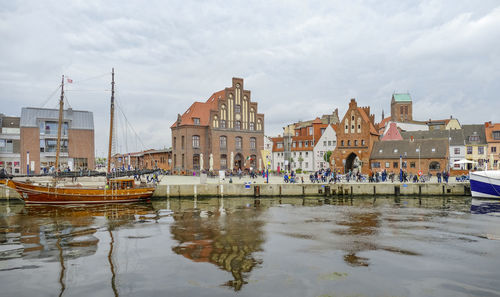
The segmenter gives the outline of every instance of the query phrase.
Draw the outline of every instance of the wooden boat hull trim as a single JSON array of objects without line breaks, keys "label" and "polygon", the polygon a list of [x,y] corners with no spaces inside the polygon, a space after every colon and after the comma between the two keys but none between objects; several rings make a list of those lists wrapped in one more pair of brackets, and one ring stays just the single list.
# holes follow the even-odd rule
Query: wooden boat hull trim
[{"label": "wooden boat hull trim", "polygon": [[27,203],[60,204],[69,204],[73,203],[78,204],[87,203],[91,204],[104,203],[111,203],[132,202],[146,200],[152,196],[155,189],[152,187],[125,189],[116,189],[116,190],[92,188],[63,188],[39,186],[14,181],[10,181],[9,186],[15,189],[21,196],[23,200]]}]

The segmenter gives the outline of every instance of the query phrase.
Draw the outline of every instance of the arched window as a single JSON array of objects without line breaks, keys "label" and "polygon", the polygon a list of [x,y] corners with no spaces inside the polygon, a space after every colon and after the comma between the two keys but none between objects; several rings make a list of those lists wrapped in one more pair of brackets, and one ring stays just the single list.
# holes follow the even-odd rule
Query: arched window
[{"label": "arched window", "polygon": [[360,133],[361,133],[361,117],[358,117],[357,126],[357,132]]},{"label": "arched window", "polygon": [[192,138],[192,147],[195,148],[199,148],[200,146],[200,136],[196,135],[193,135]]},{"label": "arched window", "polygon": [[249,130],[254,131],[255,130],[255,126],[254,122],[250,122],[249,125]]},{"label": "arched window", "polygon": [[255,150],[256,148],[256,139],[255,137],[251,137],[250,140],[250,149]]},{"label": "arched window", "polygon": [[430,163],[429,166],[429,170],[440,170],[440,163],[436,161],[434,161]]},{"label": "arched window", "polygon": [[199,170],[200,168],[200,155],[198,154],[194,154],[193,157],[193,167],[195,170]]},{"label": "arched window", "polygon": [[257,122],[257,130],[260,131],[262,130],[262,124],[261,119],[258,119]]},{"label": "arched window", "polygon": [[221,120],[226,120],[226,107],[223,103],[223,105],[221,105],[220,116]]},{"label": "arched window", "polygon": [[255,122],[255,111],[253,107],[251,108],[250,109],[250,122]]},{"label": "arched window", "polygon": [[242,148],[242,137],[239,137],[239,136],[235,138],[235,148],[239,150],[243,149]]},{"label": "arched window", "polygon": [[345,134],[348,134],[349,132],[349,128],[348,121],[346,118],[345,123]]},{"label": "arched window", "polygon": [[235,123],[235,129],[240,130],[241,128],[241,121],[237,121],[233,122]]},{"label": "arched window", "polygon": [[227,149],[227,137],[225,136],[220,136],[220,149]]},{"label": "arched window", "polygon": [[216,114],[213,118],[213,122],[212,125],[214,128],[218,128],[219,126],[219,124],[217,115]]},{"label": "arched window", "polygon": [[220,169],[227,169],[227,155],[225,154],[221,154],[220,157]]}]

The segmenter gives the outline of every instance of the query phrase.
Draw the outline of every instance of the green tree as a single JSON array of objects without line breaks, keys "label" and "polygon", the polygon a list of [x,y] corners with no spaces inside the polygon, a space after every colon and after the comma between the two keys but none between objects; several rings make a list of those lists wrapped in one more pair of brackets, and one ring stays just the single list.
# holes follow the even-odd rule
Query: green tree
[{"label": "green tree", "polygon": [[324,155],[324,160],[328,163],[330,163],[330,159],[333,152],[331,151],[327,151]]},{"label": "green tree", "polygon": [[302,168],[302,163],[304,160],[301,155],[300,157],[299,155],[298,159],[299,165],[300,163],[299,167]]}]

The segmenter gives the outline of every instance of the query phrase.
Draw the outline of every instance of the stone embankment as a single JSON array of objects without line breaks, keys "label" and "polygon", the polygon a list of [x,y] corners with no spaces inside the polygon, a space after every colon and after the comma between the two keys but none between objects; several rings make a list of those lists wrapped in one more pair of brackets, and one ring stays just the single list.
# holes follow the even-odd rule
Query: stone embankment
[{"label": "stone embankment", "polygon": [[[226,183],[220,184],[209,183],[205,184],[159,184],[152,198],[226,197],[276,197],[299,196],[374,196],[378,195],[389,196],[393,195],[398,196],[470,196],[470,187],[468,183],[452,183],[448,184],[438,183],[409,183],[405,184],[399,183],[349,183],[327,184],[292,184]],[[19,199],[20,197],[18,193],[11,189],[1,186],[0,189],[0,199]]]}]

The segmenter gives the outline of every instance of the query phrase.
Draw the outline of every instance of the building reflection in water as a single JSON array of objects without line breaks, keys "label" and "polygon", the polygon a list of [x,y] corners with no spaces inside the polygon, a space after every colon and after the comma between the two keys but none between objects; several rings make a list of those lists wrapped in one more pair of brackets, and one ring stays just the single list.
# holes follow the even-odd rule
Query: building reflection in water
[{"label": "building reflection in water", "polygon": [[65,276],[67,267],[66,262],[73,259],[94,255],[97,251],[99,240],[95,235],[102,223],[96,221],[105,218],[105,227],[110,237],[110,244],[108,256],[108,261],[110,265],[111,281],[111,287],[116,297],[118,293],[115,282],[116,277],[113,259],[113,250],[114,240],[112,231],[116,228],[134,222],[137,215],[150,214],[153,210],[150,204],[138,204],[101,205],[89,206],[66,206],[32,205],[14,204],[5,208],[16,215],[0,215],[0,245],[18,245],[19,249],[14,249],[0,255],[0,261],[15,258],[33,259],[37,258],[60,263],[60,273],[59,278],[60,288],[59,297],[66,291]]},{"label": "building reflection in water", "polygon": [[[263,220],[259,219],[261,208],[255,204],[253,199],[237,199],[230,202],[226,199],[207,199],[204,204],[199,201],[190,201],[190,208],[185,205],[176,210],[176,205],[172,205],[174,212],[173,216],[174,222],[171,227],[171,232],[174,239],[178,241],[177,245],[172,248],[174,252],[196,262],[208,262],[232,274],[233,278],[224,284],[231,287],[238,292],[247,281],[248,273],[263,261],[255,258],[255,252],[263,251],[261,247],[265,240],[262,229],[264,224]],[[233,204],[228,207],[223,206],[224,202]]]}]

